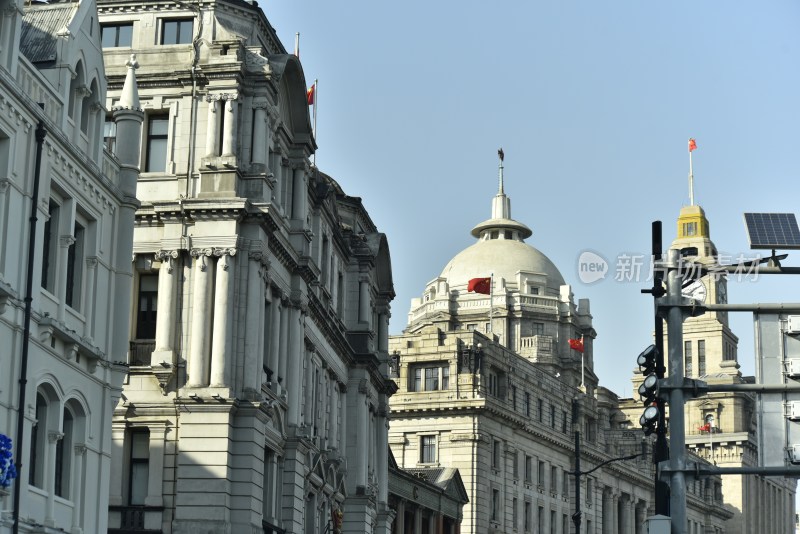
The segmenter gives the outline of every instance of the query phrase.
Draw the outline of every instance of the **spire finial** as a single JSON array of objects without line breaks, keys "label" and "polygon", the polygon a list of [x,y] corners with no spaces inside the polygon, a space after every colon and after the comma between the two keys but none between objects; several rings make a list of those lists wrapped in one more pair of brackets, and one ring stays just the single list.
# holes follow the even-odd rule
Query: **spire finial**
[{"label": "spire finial", "polygon": [[692,152],[697,149],[696,142],[694,138],[689,138],[688,142],[689,162],[689,191],[690,205],[693,206],[694,204],[694,183],[692,163]]},{"label": "spire finial", "polygon": [[141,111],[137,85],[135,71],[139,66],[135,54],[132,54],[125,64],[128,68],[126,78],[124,82],[120,98],[117,104],[113,109],[125,109]]},{"label": "spire finial", "polygon": [[499,164],[499,187],[498,194],[504,194],[503,171],[504,152],[501,146],[498,150]]}]

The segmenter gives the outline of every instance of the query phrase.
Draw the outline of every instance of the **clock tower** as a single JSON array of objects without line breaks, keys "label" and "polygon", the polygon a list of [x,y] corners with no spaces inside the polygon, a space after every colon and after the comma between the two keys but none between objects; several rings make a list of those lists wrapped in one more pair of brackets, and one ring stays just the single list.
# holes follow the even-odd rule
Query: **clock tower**
[{"label": "clock tower", "polygon": [[[698,317],[688,319],[684,324],[684,359],[686,376],[695,378],[713,374],[738,375],[737,347],[738,339],[729,327],[727,313],[710,311]],[[683,261],[697,264],[712,272],[696,277],[694,281],[683,288],[683,296],[707,304],[727,304],[727,280],[724,274],[713,272],[713,268],[717,263],[718,252],[710,237],[710,225],[701,206],[696,205],[682,207],[677,223],[677,237],[670,248],[680,250]]]}]

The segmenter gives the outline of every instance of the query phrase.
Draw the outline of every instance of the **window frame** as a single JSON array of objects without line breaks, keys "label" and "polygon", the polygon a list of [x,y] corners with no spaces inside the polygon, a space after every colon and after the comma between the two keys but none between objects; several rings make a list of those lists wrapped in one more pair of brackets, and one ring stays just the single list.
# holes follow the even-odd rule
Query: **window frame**
[{"label": "window frame", "polygon": [[[159,27],[160,32],[159,45],[163,46],[192,44],[194,37],[194,18],[178,17],[180,18],[162,18]],[[175,36],[174,42],[166,42],[168,35],[168,25],[171,25],[176,23]],[[190,27],[187,41],[181,40],[186,37],[182,35],[182,24],[188,23]]]},{"label": "window frame", "polygon": [[[167,160],[169,152],[169,142],[170,118],[169,113],[164,113],[160,112],[151,114],[147,116],[147,126],[144,131],[145,135],[145,150],[143,151],[144,163],[143,168],[145,173],[161,173],[163,174],[167,172]],[[163,162],[159,163],[157,168],[153,168],[157,162],[152,160],[153,154],[153,147],[156,142],[160,143],[163,142],[164,148],[163,152],[164,158]],[[154,123],[161,123],[166,122],[166,132],[162,134],[154,134],[152,131]]]},{"label": "window frame", "polygon": [[424,464],[433,464],[437,463],[437,436],[434,434],[420,435],[420,448],[419,463]]},{"label": "window frame", "polygon": [[[149,447],[150,434],[149,430],[145,428],[134,428],[129,431],[130,441],[129,445],[128,486],[128,492],[127,501],[129,506],[144,506],[147,497],[149,488],[149,483],[150,445]],[[140,499],[134,499],[134,466],[143,466],[146,468],[141,471],[147,475],[144,479],[144,494],[140,502],[134,502],[134,500],[138,501]],[[136,451],[134,440],[141,437],[146,438],[147,457],[135,457]]]},{"label": "window frame", "polygon": [[[133,21],[126,21],[128,22],[110,23],[101,25],[101,48],[131,48],[133,45],[133,28],[134,24]],[[130,28],[130,34],[128,38],[130,42],[126,44],[120,44],[120,28]],[[114,29],[114,45],[106,45],[105,42],[106,30]]]}]

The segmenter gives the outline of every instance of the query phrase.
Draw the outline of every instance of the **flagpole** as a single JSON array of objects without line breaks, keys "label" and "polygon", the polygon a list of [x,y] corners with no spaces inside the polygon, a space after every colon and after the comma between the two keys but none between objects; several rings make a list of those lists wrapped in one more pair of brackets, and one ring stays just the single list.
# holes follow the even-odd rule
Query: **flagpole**
[{"label": "flagpole", "polygon": [[[694,204],[693,176],[692,155],[692,150],[690,146],[689,151],[689,183],[690,205],[693,206]],[[691,138],[689,142],[691,145]]]},{"label": "flagpole", "polygon": [[[318,79],[315,79],[314,86],[313,116],[313,129],[314,141],[316,145],[317,139],[317,110],[318,88]],[[316,167],[316,148],[312,156],[312,166]]]},{"label": "flagpole", "polygon": [[585,353],[586,347],[584,341],[584,337],[582,334],[581,338],[581,342],[583,349],[581,352],[581,391],[586,392],[585,381]]},{"label": "flagpole", "polygon": [[492,339],[494,338],[493,333],[493,289],[494,285],[493,280],[493,272],[490,276],[490,314],[489,331],[492,335]]},{"label": "flagpole", "polygon": [[295,45],[294,54],[299,60],[299,46],[300,32],[296,32],[295,41]]}]

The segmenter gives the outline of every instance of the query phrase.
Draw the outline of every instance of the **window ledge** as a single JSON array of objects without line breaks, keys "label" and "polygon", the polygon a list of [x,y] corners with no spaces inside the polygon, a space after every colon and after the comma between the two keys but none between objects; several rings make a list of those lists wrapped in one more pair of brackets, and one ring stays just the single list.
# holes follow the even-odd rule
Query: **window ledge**
[{"label": "window ledge", "polygon": [[78,355],[86,356],[89,360],[90,371],[93,371],[98,360],[104,359],[105,355],[99,348],[91,344],[91,342],[53,317],[47,315],[38,320],[39,328],[39,338],[42,343],[48,344],[51,338],[57,339],[64,343],[66,347],[66,358],[71,361]]}]

